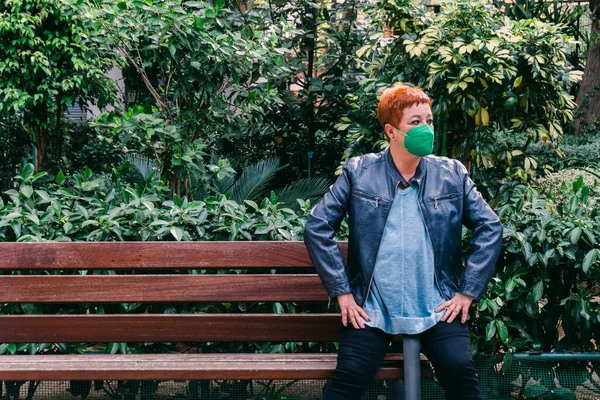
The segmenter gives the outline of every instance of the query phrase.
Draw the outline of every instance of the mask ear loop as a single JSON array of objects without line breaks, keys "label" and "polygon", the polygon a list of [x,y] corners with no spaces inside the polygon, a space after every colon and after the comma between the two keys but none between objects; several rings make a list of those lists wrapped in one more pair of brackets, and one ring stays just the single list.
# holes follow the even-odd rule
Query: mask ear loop
[{"label": "mask ear loop", "polygon": [[[394,136],[392,139],[395,143],[396,145],[405,150],[408,151],[405,146],[401,145],[395,138]],[[406,137],[407,135],[397,128],[393,126],[392,127],[395,132],[399,133],[404,136]]]}]

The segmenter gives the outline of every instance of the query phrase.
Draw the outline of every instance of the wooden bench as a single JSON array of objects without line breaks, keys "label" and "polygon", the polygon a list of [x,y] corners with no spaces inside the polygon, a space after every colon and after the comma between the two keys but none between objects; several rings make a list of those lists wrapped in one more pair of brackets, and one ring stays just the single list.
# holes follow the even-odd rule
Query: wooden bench
[{"label": "wooden bench", "polygon": [[[170,342],[336,342],[339,336],[340,316],[335,313],[266,314],[232,313],[155,314],[147,307],[157,303],[292,302],[325,302],[329,299],[311,264],[303,242],[178,242],[54,243],[0,243],[0,304],[91,304],[85,314],[22,314],[0,315],[0,343],[79,343]],[[58,354],[55,347],[53,352],[0,356],[0,381],[81,380],[271,380],[326,379],[331,377],[336,365],[336,354],[309,353],[258,354],[254,353],[82,354]],[[375,379],[398,380],[403,378],[403,354],[389,354]],[[125,314],[96,314],[94,306],[112,303],[144,303],[144,312]],[[432,375],[428,362],[423,358],[410,368],[428,377]],[[239,273],[216,274],[217,270],[233,270]],[[347,253],[346,243],[340,243],[342,252]],[[207,270],[193,275],[189,270]]]}]

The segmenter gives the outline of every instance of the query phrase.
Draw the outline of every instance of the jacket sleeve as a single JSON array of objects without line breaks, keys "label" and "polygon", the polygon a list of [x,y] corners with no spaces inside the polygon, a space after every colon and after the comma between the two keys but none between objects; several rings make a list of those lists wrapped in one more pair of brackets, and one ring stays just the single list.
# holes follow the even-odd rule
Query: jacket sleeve
[{"label": "jacket sleeve", "polygon": [[304,234],[304,242],[312,262],[330,298],[351,292],[349,281],[345,268],[345,264],[338,245],[334,238],[335,233],[345,216],[350,202],[352,187],[349,166],[352,160],[345,164],[342,173],[331,187],[329,191],[317,205],[313,208],[305,225]]},{"label": "jacket sleeve", "polygon": [[503,227],[498,217],[485,201],[482,196],[477,190],[474,183],[468,175],[467,171],[463,164],[456,160],[459,177],[463,184],[464,193],[463,202],[463,224],[473,232],[470,242],[470,247],[466,257],[466,264],[459,293],[472,297],[476,302],[480,300],[494,271],[495,265],[499,256],[502,246]]}]

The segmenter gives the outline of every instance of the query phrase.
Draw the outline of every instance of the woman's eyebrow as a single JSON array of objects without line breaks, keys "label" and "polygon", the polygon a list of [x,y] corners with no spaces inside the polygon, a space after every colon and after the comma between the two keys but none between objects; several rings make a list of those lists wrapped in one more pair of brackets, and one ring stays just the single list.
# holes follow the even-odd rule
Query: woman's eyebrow
[{"label": "woman's eyebrow", "polygon": [[[414,115],[410,117],[411,119],[414,118],[419,118],[422,116],[420,115]],[[433,116],[432,114],[428,114],[426,118],[432,118]]]}]

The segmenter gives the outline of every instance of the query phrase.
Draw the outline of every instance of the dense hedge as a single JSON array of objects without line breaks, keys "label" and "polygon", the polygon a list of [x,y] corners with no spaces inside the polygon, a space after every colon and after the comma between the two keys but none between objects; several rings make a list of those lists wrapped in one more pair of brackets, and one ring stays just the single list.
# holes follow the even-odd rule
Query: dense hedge
[{"label": "dense hedge", "polygon": [[88,169],[67,179],[62,172],[56,175],[55,182],[38,187],[35,182],[48,177],[46,173],[33,174],[33,166],[28,163],[17,177],[19,187],[4,192],[8,197],[6,204],[0,201],[0,240],[5,241],[100,241],[123,240],[129,241],[170,240],[300,240],[309,204],[301,201],[300,211],[296,212],[278,204],[274,194],[259,204],[246,200],[243,205],[227,199],[224,195],[207,197],[202,201],[189,201],[184,197],[180,198],[156,180],[151,178],[141,184],[130,183],[123,179],[123,170],[114,170],[110,175],[96,176]]},{"label": "dense hedge", "polygon": [[[600,305],[598,301],[600,276],[600,212],[597,205],[600,200],[599,187],[584,186],[582,177],[576,181],[550,187],[541,191],[514,183],[506,183],[501,189],[498,201],[493,204],[505,227],[503,250],[488,291],[478,306],[473,323],[474,352],[494,353],[499,351],[591,349],[600,329]],[[259,204],[249,201],[239,204],[222,196],[214,196],[191,202],[175,195],[154,180],[149,180],[142,184],[133,184],[123,181],[120,170],[114,170],[110,176],[94,177],[89,169],[68,179],[58,173],[54,183],[37,186],[44,173],[34,175],[32,166],[28,164],[17,178],[19,187],[5,192],[9,201],[0,204],[0,241],[31,241],[54,240],[64,241],[157,240],[300,240],[310,204],[299,199],[301,206],[298,211],[283,207],[273,195]],[[2,312],[31,312],[26,308],[2,306]],[[347,237],[347,225],[343,223],[339,238]],[[124,306],[123,312],[135,311],[129,306]],[[465,231],[465,247],[470,233]],[[284,311],[281,304],[274,309]]]},{"label": "dense hedge", "polygon": [[600,330],[600,285],[600,245],[598,239],[600,231],[599,187],[583,186],[583,176],[574,181],[552,186],[544,192],[523,185],[507,184],[502,187],[501,193],[502,199],[494,206],[504,225],[504,237],[503,250],[487,292],[478,307],[474,333],[478,352],[517,351],[594,350]]}]

